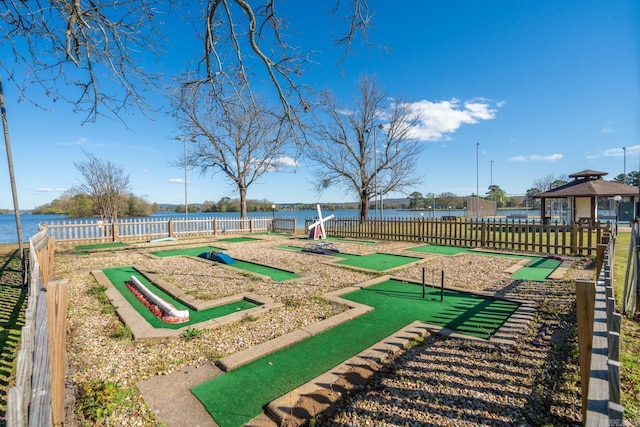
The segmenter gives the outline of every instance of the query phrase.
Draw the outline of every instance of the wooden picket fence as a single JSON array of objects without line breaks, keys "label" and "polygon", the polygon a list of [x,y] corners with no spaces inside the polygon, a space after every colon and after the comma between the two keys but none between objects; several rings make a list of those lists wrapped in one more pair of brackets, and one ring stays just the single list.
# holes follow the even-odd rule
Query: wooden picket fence
[{"label": "wooden picket fence", "polygon": [[173,237],[177,238],[182,237],[210,236],[222,234],[245,234],[274,231],[294,234],[296,229],[296,219],[266,217],[244,218],[227,218],[199,217],[190,219],[144,218],[124,218],[112,223],[104,223],[95,219],[60,221],[48,224],[42,224],[41,227],[46,228],[48,235],[53,237],[58,241],[118,241],[149,240],[158,238]]},{"label": "wooden picket fence", "polygon": [[[431,219],[419,218],[390,218],[362,220],[358,218],[333,218],[324,223],[327,235],[334,237],[361,239],[404,241],[442,245],[485,248],[492,249],[559,254],[584,255],[589,256],[595,254],[597,246],[603,235],[611,229],[610,224],[597,223],[589,225],[574,224],[570,226],[563,222],[544,224],[528,220],[472,219],[464,217]],[[304,226],[307,231],[312,219],[307,219]]]},{"label": "wooden picket fence", "polygon": [[627,261],[622,300],[622,312],[629,317],[633,318],[640,313],[640,287],[638,281],[638,273],[640,269],[640,218],[635,218],[631,223],[631,237]]},{"label": "wooden picket fence", "polygon": [[53,271],[54,239],[46,234],[48,230],[44,229],[30,238],[29,245],[28,286],[28,300],[25,316],[25,323],[21,333],[21,346],[16,359],[16,385],[9,390],[7,401],[7,427],[44,426],[60,426],[64,425],[65,403],[66,330],[66,281],[52,281]]},{"label": "wooden picket fence", "polygon": [[[623,408],[621,404],[621,391],[619,350],[622,315],[615,312],[615,300],[613,283],[615,237],[611,237],[608,242],[600,245],[596,260],[597,280],[576,280],[576,305],[578,325],[578,339],[582,396],[582,405],[583,425],[591,427],[604,426],[623,426]],[[607,240],[606,235],[603,240]]]}]

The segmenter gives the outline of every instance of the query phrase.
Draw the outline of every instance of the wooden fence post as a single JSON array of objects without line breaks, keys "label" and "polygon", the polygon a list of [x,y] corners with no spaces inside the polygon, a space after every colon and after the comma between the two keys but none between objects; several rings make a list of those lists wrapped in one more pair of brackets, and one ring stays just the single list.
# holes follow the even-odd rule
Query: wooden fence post
[{"label": "wooden fence post", "polygon": [[576,223],[574,222],[571,227],[570,236],[570,244],[571,248],[570,250],[572,255],[577,254],[578,252],[578,237],[577,239],[578,231],[578,227]]},{"label": "wooden fence post", "polygon": [[592,343],[595,301],[595,282],[590,280],[576,280],[576,310],[578,330],[579,363],[580,369],[582,406],[582,417],[584,422],[586,417],[590,374]]},{"label": "wooden fence post", "polygon": [[54,426],[64,426],[65,402],[65,371],[66,349],[66,319],[67,297],[67,281],[51,281],[47,288],[47,306],[48,328],[49,358],[51,389],[52,421]]}]

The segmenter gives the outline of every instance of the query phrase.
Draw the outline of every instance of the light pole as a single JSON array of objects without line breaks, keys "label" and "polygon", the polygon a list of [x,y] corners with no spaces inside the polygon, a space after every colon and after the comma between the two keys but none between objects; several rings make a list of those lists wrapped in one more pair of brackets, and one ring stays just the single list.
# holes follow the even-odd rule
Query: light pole
[{"label": "light pole", "polygon": [[378,218],[378,195],[377,190],[378,192],[377,173],[377,127],[374,127],[373,131],[374,141],[374,208],[375,214],[374,216],[377,221]]},{"label": "light pole", "polygon": [[491,160],[490,163],[490,187],[493,187],[493,160]]},{"label": "light pole", "polygon": [[614,199],[616,203],[615,209],[616,207],[616,226],[615,233],[616,235],[618,230],[619,212],[619,203],[622,199],[623,198],[619,195],[615,195]]},{"label": "light pole", "polygon": [[187,142],[186,137],[183,138],[184,152],[184,188],[185,210],[185,221],[189,220],[188,219],[188,206],[187,175]]},{"label": "light pole", "polygon": [[480,143],[477,143],[476,146],[476,214],[475,212],[477,218],[479,214],[479,204],[480,206],[479,197],[479,147]]},{"label": "light pole", "polygon": [[275,231],[275,213],[276,205],[274,204],[271,205],[272,213],[272,231]]},{"label": "light pole", "polygon": [[[188,208],[187,175],[187,141],[186,136],[182,136],[184,155],[183,163],[184,171],[184,193],[185,215],[185,221],[188,220]],[[174,138],[179,141],[181,137]],[[184,227],[187,227],[186,222]]]},{"label": "light pole", "polygon": [[494,211],[493,215],[496,216],[497,212],[496,210],[497,208],[497,203],[495,199],[495,197],[493,193],[493,160],[491,160],[490,163],[490,189],[491,199],[494,203]]},{"label": "light pole", "polygon": [[626,179],[626,147],[623,147],[623,183],[627,184]]}]

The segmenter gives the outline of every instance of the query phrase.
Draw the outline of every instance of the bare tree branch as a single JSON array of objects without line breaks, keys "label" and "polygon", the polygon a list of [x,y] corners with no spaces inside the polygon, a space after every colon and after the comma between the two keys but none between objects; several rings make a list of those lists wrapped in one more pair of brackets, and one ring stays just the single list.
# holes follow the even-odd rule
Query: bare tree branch
[{"label": "bare tree branch", "polygon": [[90,153],[84,152],[88,160],[82,162],[74,163],[75,167],[81,175],[82,179],[79,185],[73,189],[73,192],[80,194],[86,194],[91,197],[95,211],[100,216],[103,221],[116,221],[118,217],[118,213],[127,210],[122,209],[123,200],[129,192],[129,176],[125,171],[123,167],[108,161],[100,160]]},{"label": "bare tree branch", "polygon": [[341,107],[331,93],[324,94],[323,114],[317,117],[314,129],[314,143],[309,145],[306,155],[316,167],[314,172],[316,187],[319,191],[333,185],[340,187],[347,193],[357,196],[360,202],[360,214],[362,219],[368,218],[369,200],[377,194],[384,194],[394,191],[400,191],[419,182],[420,178],[417,172],[417,158],[423,147],[413,137],[413,130],[419,119],[405,103],[395,101],[390,105],[386,94],[373,79],[366,77],[357,82],[358,96],[354,102],[355,106],[352,110]]},{"label": "bare tree branch", "polygon": [[160,0],[114,0],[103,2],[96,0],[57,0],[26,2],[19,0],[6,0],[1,3],[7,8],[0,16],[0,38],[2,45],[11,48],[13,55],[4,59],[0,65],[20,91],[22,99],[28,100],[39,106],[30,87],[37,86],[53,101],[64,100],[74,105],[76,111],[86,111],[85,121],[94,121],[99,114],[117,117],[132,108],[144,112],[152,107],[144,102],[143,94],[158,76],[137,64],[147,62],[150,53],[159,54],[158,44],[162,39],[155,30],[154,22],[158,14],[156,6]]},{"label": "bare tree branch", "polygon": [[180,128],[187,139],[193,141],[193,146],[189,154],[189,165],[199,169],[203,172],[222,172],[238,191],[241,203],[241,216],[246,217],[246,198],[248,189],[264,175],[282,169],[282,159],[293,160],[289,152],[292,140],[292,125],[271,113],[272,108],[261,100],[254,97],[251,101],[234,97],[221,102],[209,92],[211,85],[189,85],[183,87],[175,102],[176,114],[180,124]]}]

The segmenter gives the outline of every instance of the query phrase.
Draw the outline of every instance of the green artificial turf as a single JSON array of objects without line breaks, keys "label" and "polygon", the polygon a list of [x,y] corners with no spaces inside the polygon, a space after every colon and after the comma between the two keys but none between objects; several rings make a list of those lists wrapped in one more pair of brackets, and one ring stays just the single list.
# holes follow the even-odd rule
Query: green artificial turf
[{"label": "green artificial turf", "polygon": [[377,253],[365,255],[357,255],[341,253],[333,255],[344,259],[335,264],[346,265],[366,269],[378,271],[382,271],[408,264],[420,260],[421,258],[403,256],[399,255]]},{"label": "green artificial turf", "polygon": [[[125,267],[111,268],[102,270],[106,276],[114,286],[125,298],[129,303],[149,324],[155,328],[178,329],[212,319],[221,317],[226,315],[256,307],[259,305],[245,299],[205,310],[197,311],[189,308],[156,286],[137,270],[129,265]],[[167,323],[159,319],[143,304],[139,301],[127,287],[125,283],[133,274],[140,282],[156,295],[173,305],[178,310],[189,309],[189,321],[181,323],[173,324]]]},{"label": "green artificial turf", "polygon": [[444,295],[444,302],[440,302],[440,290],[427,288],[426,299],[422,299],[422,286],[389,280],[343,296],[347,299],[374,306],[375,310],[293,345],[261,358],[192,388],[193,393],[221,427],[240,426],[261,413],[266,404],[334,367],[417,319],[476,336],[484,337],[495,332],[518,307],[516,303],[495,300],[447,290]]},{"label": "green artificial turf", "polygon": [[555,259],[541,258],[533,258],[529,264],[515,272],[511,276],[512,278],[517,279],[531,281],[544,282],[551,273],[559,266],[561,262]]},{"label": "green artificial turf", "polygon": [[151,253],[159,257],[170,257],[182,255],[193,256],[197,256],[205,252],[218,251],[223,251],[223,249],[210,246],[203,246],[205,247],[185,248],[176,249],[170,250],[166,250],[153,252]]},{"label": "green artificial turf", "polygon": [[[236,262],[232,264],[227,264],[231,267],[267,276],[276,281],[285,281],[300,277],[300,275],[288,271],[249,262],[239,260],[235,260]],[[218,251],[224,251],[223,249],[207,246],[208,247],[203,247],[169,250],[165,251],[153,252],[153,254],[162,257],[178,256],[180,255],[197,256],[205,252]]]},{"label": "green artificial turf", "polygon": [[470,249],[462,247],[447,246],[435,245],[422,245],[407,250],[410,251],[424,253],[434,254],[439,255],[453,255],[461,253],[467,253],[471,252]]},{"label": "green artificial turf", "polygon": [[[421,258],[389,254],[383,254],[379,253],[364,255],[358,255],[341,253],[331,255],[343,259],[335,264],[345,265],[378,271],[382,271],[408,264],[420,260]],[[302,251],[302,248],[288,245],[284,245],[279,247],[281,248],[293,251]]]},{"label": "green artificial turf", "polygon": [[[377,242],[373,241],[363,240],[350,239],[346,238],[332,237],[329,236],[324,239],[319,240],[315,240],[319,242],[326,241],[340,242],[351,243],[355,243],[369,245],[377,245]],[[308,239],[312,242],[314,240]]]},{"label": "green artificial turf", "polygon": [[292,272],[279,269],[249,262],[238,260],[233,264],[229,264],[229,266],[243,270],[263,275],[270,277],[273,281],[284,281],[294,279],[301,276]]},{"label": "green artificial turf", "polygon": [[291,245],[280,245],[279,248],[287,250],[300,252],[302,251],[302,247],[295,246]]},{"label": "green artificial turf", "polygon": [[217,241],[221,242],[235,243],[248,242],[257,241],[261,239],[259,239],[248,237],[232,237],[234,238],[230,238],[220,239]]},{"label": "green artificial turf", "polygon": [[409,249],[409,251],[442,255],[453,255],[462,253],[486,256],[503,257],[521,259],[529,259],[530,263],[512,274],[510,278],[520,280],[544,282],[551,273],[560,265],[560,261],[555,259],[538,257],[526,255],[508,254],[489,252],[474,251],[467,248],[460,247],[433,245],[423,245]]},{"label": "green artificial turf", "polygon": [[108,243],[93,244],[87,245],[82,245],[76,246],[73,248],[77,251],[87,251],[103,249],[111,248],[115,248],[127,246],[122,242],[110,242]]}]

